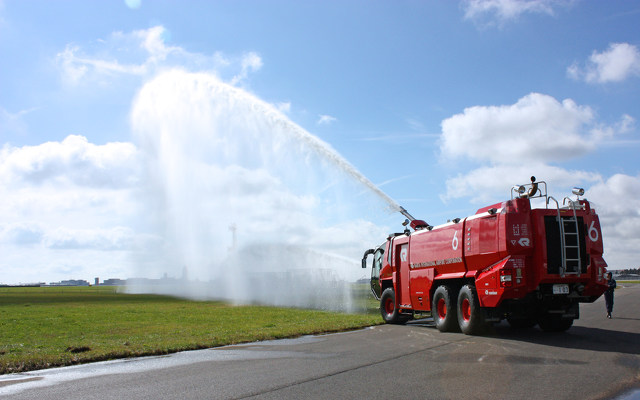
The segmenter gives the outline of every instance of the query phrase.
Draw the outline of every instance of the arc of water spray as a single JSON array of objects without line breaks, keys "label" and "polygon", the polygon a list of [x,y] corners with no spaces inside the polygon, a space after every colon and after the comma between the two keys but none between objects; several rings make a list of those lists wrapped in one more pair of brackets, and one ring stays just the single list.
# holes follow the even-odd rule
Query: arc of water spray
[{"label": "arc of water spray", "polygon": [[350,163],[345,159],[327,143],[323,141],[289,120],[279,111],[272,106],[268,104],[252,98],[253,105],[270,118],[272,122],[283,127],[305,143],[314,151],[347,173],[353,178],[369,189],[386,203],[393,212],[402,212],[404,209],[395,201],[368,179]]}]

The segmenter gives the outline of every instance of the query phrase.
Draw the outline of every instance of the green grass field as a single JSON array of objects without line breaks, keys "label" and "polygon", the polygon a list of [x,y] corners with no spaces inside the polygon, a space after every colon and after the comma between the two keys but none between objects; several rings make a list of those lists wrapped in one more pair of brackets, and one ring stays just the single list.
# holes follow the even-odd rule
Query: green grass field
[{"label": "green grass field", "polygon": [[0,370],[2,374],[95,361],[136,356],[164,354],[185,350],[198,349],[254,341],[350,330],[382,323],[375,300],[367,299],[364,288],[356,288],[368,312],[361,314],[348,314],[311,310],[256,306],[234,306],[220,302],[193,301],[164,296],[121,294],[111,287],[44,287],[40,288],[0,288]]}]

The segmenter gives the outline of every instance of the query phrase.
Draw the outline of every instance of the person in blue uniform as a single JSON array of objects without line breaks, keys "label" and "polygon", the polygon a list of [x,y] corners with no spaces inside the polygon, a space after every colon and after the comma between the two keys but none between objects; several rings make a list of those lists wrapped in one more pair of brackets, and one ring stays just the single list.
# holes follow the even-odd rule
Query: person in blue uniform
[{"label": "person in blue uniform", "polygon": [[613,278],[611,272],[608,272],[606,276],[607,276],[607,283],[608,287],[604,294],[607,313],[607,318],[612,319],[612,312],[614,301],[614,291],[616,287],[616,282]]}]

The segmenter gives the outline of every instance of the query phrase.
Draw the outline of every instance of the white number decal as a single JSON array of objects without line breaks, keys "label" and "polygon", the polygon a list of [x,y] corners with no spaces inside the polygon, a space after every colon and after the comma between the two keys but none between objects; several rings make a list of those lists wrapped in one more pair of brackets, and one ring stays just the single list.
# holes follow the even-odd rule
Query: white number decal
[{"label": "white number decal", "polygon": [[594,224],[596,223],[593,220],[588,231],[588,235],[591,241],[596,242],[598,239],[599,238],[598,231],[595,227]]},{"label": "white number decal", "polygon": [[457,236],[457,231],[455,231],[454,234],[452,241],[452,246],[453,250],[457,250],[459,242]]}]

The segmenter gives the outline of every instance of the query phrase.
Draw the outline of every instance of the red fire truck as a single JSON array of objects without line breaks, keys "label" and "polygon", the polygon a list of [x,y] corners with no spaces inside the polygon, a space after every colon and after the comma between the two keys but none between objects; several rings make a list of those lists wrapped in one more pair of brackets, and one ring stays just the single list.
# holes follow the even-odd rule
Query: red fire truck
[{"label": "red fire truck", "polygon": [[[513,186],[510,199],[478,210],[475,215],[463,219],[457,218],[435,227],[414,218],[402,208],[400,212],[406,217],[404,232],[391,234],[380,247],[365,251],[361,266],[366,269],[368,256],[373,254],[371,290],[380,303],[382,317],[386,323],[405,323],[416,315],[430,312],[439,331],[461,331],[466,334],[482,334],[491,323],[506,319],[512,327],[532,327],[538,324],[543,331],[566,331],[579,316],[579,302],[594,302],[606,289],[605,274],[607,265],[603,258],[603,243],[598,215],[587,200],[582,198],[584,189],[573,188],[576,200],[566,197],[560,202],[547,194],[546,181],[536,182],[533,176],[530,184]],[[545,202],[544,208],[531,208],[531,199]]]}]

